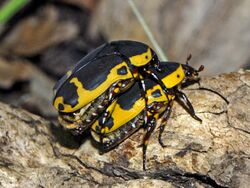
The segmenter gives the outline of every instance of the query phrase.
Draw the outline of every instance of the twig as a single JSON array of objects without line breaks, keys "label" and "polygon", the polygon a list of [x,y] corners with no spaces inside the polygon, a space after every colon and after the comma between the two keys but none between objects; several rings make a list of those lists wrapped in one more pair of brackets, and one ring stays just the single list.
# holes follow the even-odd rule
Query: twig
[{"label": "twig", "polygon": [[128,0],[129,3],[132,9],[138,20],[142,26],[145,32],[152,44],[159,57],[162,61],[166,61],[168,60],[167,56],[166,56],[161,48],[155,39],[151,31],[145,21],[143,17],[138,10],[136,6],[136,5],[133,0]]}]

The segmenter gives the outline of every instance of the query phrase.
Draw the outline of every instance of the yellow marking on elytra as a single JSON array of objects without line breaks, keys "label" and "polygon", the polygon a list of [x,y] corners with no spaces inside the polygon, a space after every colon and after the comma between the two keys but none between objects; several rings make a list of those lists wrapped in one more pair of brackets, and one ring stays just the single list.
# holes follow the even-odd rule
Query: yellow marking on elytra
[{"label": "yellow marking on elytra", "polygon": [[[163,84],[168,88],[172,88],[172,87],[176,86],[182,82],[185,77],[185,75],[182,66],[180,65],[174,72],[168,75],[162,79]],[[151,104],[153,102],[160,102],[164,101],[168,102],[168,99],[173,100],[174,98],[174,96],[170,95],[169,94],[167,98],[160,85],[156,85],[151,89],[147,90],[148,102],[148,104]],[[154,98],[152,93],[157,90],[159,90],[161,92],[161,96],[156,98]],[[179,75],[178,77],[176,76]]]},{"label": "yellow marking on elytra", "polygon": [[[148,89],[147,92],[148,100],[148,104],[150,104],[154,102],[166,102],[167,104],[168,100],[169,99],[174,99],[174,96],[172,95],[168,95],[168,97],[166,97],[166,96],[162,89],[160,85],[158,85],[154,86],[152,89]],[[156,90],[160,91],[161,95],[158,97],[153,97],[153,92],[157,91]]]},{"label": "yellow marking on elytra", "polygon": [[[110,128],[106,127],[105,130],[105,134],[107,134],[115,130],[116,130],[134,118],[142,112],[145,107],[145,102],[144,98],[140,98],[134,103],[133,107],[128,110],[121,108],[119,104],[115,102],[110,105],[107,110],[112,112],[113,122],[113,126]],[[158,100],[157,100],[151,96],[148,97],[148,104],[150,104],[154,102],[163,102],[167,103],[168,101],[167,97],[162,93],[162,97],[161,95]],[[160,89],[161,91],[161,87],[158,85],[157,85],[150,90],[148,90],[146,91],[151,93],[153,92],[157,89]],[[92,129],[95,130],[97,126],[101,126],[97,123],[99,122],[97,121],[92,125]],[[175,97],[171,95],[168,96],[169,99],[173,99]]]},{"label": "yellow marking on elytra", "polygon": [[64,101],[62,96],[57,97],[54,101],[54,107],[58,110],[59,110],[59,106],[60,104],[63,105],[64,109],[65,110],[62,110],[66,112],[71,110],[72,109],[71,105],[67,104],[64,104]]},{"label": "yellow marking on elytra", "polygon": [[[117,74],[117,70],[124,66],[126,66],[127,69],[129,69],[126,62],[123,62],[111,69],[109,75],[108,73],[107,79],[96,88],[93,90],[86,90],[84,87],[83,83],[80,81],[79,81],[77,77],[73,77],[70,81],[70,83],[72,83],[76,86],[77,90],[78,99],[77,103],[78,104],[73,107],[63,102],[63,98],[58,97],[56,98],[60,98],[60,103],[63,104],[64,104],[64,110],[61,111],[64,112],[73,112],[81,108],[89,103],[94,99],[98,97],[105,91],[109,88],[111,84],[115,83],[116,81],[130,79],[128,78],[132,78],[132,74],[129,72],[128,74],[124,75],[119,75]],[[54,102],[54,105],[58,111],[59,99],[56,99],[58,100]]]},{"label": "yellow marking on elytra", "polygon": [[[184,71],[181,65],[179,65],[179,67],[173,72],[167,76],[162,79],[162,81],[167,88],[171,88],[181,83],[185,77]],[[177,76],[178,75],[180,76]]]},{"label": "yellow marking on elytra", "polygon": [[[105,132],[106,134],[111,132],[119,128],[134,118],[145,109],[145,101],[142,97],[134,103],[133,107],[128,110],[127,110],[122,109],[118,103],[116,103],[115,107],[113,102],[112,105],[108,107],[108,110],[111,110],[111,107],[113,112],[112,113],[113,121],[114,125],[109,129],[106,129]],[[166,96],[162,89],[160,85],[156,85],[151,89],[149,89],[145,92],[147,92],[148,100],[148,105],[152,104],[154,102],[164,102],[166,105],[169,101],[167,100],[172,100],[176,97],[174,95],[170,95]],[[171,88],[181,83],[185,76],[184,73],[182,66],[180,65],[174,72],[168,75],[162,79],[162,80],[164,84],[167,88]],[[161,96],[154,98],[152,93],[156,91],[157,90],[161,91]],[[95,130],[98,125],[98,121],[97,121],[93,124],[92,129]],[[157,113],[153,115],[157,120],[159,117],[159,113]],[[162,112],[164,108],[163,108],[157,111]],[[176,76],[179,75],[178,77]]]},{"label": "yellow marking on elytra", "polygon": [[152,58],[152,53],[150,48],[148,48],[147,51],[141,54],[133,56],[129,58],[132,65],[136,66],[138,67],[143,66],[150,62]]},{"label": "yellow marking on elytra", "polygon": [[116,106],[115,106],[112,114],[113,120],[114,125],[109,129],[107,133],[111,132],[117,129],[126,123],[130,120],[131,120],[137,116],[145,107],[145,102],[143,98],[140,98],[140,99],[136,101],[131,109],[127,110],[122,109],[118,103],[117,102]]}]

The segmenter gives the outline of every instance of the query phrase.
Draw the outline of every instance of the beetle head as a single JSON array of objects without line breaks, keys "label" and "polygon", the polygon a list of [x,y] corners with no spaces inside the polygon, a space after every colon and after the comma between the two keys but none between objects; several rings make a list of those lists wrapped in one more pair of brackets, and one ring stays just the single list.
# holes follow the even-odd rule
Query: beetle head
[{"label": "beetle head", "polygon": [[191,55],[191,54],[187,57],[186,64],[183,65],[184,72],[185,74],[186,80],[197,80],[199,75],[199,71],[200,73],[204,68],[204,66],[202,65],[200,66],[198,70],[197,70],[190,66],[189,65],[188,63],[192,56]]}]

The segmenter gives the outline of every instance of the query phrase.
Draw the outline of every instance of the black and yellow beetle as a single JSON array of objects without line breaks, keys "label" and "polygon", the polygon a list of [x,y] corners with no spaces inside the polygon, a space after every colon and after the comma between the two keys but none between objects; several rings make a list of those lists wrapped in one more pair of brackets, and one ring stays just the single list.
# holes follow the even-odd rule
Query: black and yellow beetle
[{"label": "black and yellow beetle", "polygon": [[[150,135],[151,135],[157,124],[160,124],[159,143],[164,147],[161,137],[168,118],[170,114],[173,101],[176,100],[182,105],[193,118],[201,122],[202,120],[198,117],[196,115],[192,105],[184,93],[177,88],[182,84],[187,84],[200,81],[198,79],[198,73],[204,69],[202,65],[197,71],[187,64],[181,64],[173,62],[161,62],[162,73],[157,73],[157,75],[163,82],[170,91],[168,95],[163,92],[161,87],[151,80],[145,78],[145,83],[148,100],[148,105],[146,106],[137,84],[135,84],[132,88],[122,95],[107,108],[110,112],[109,116],[104,126],[101,126],[98,119],[92,126],[91,131],[94,140],[100,143],[102,151],[106,152],[112,149],[131,135],[142,126],[145,125],[146,133],[143,140],[143,169],[146,170],[146,151]],[[206,90],[211,91],[217,94],[227,101],[225,98],[213,90],[202,88]],[[147,111],[148,118],[146,123],[144,119],[145,111]]]},{"label": "black and yellow beetle", "polygon": [[128,89],[137,81],[142,89],[141,91],[145,96],[145,102],[147,98],[143,82],[144,77],[150,77],[156,81],[161,86],[165,93],[169,92],[166,87],[154,72],[150,71],[150,69],[157,70],[156,72],[160,72],[159,60],[155,52],[144,43],[133,41],[114,41],[109,43],[104,44],[93,51],[80,60],[76,66],[57,82],[54,88],[55,95],[53,102],[54,107],[58,110],[60,123],[65,127],[69,129],[76,130],[77,133],[80,133],[90,126],[100,113],[104,111],[109,104],[115,99],[115,97]]}]

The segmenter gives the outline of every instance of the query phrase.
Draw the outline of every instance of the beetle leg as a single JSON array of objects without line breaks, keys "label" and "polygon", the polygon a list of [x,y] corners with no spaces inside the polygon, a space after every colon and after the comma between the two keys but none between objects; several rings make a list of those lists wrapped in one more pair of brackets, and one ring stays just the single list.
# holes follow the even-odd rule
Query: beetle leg
[{"label": "beetle leg", "polygon": [[101,143],[103,143],[103,139],[105,132],[105,124],[110,116],[113,110],[115,105],[111,105],[114,100],[118,94],[124,91],[127,87],[131,85],[133,82],[129,81],[131,82],[124,80],[126,81],[120,81],[113,85],[112,89],[108,94],[105,100],[107,101],[106,107],[107,106],[108,106],[103,113],[99,121],[99,123],[101,127],[101,132],[100,137]]},{"label": "beetle leg", "polygon": [[[170,100],[168,95],[170,94],[174,94],[173,90],[171,89],[167,89],[163,82],[162,81],[162,80],[157,77],[157,75],[152,72],[147,70],[144,67],[143,72],[143,76],[147,76],[152,78],[156,83],[160,85],[166,95],[168,101]],[[146,93],[146,89],[145,87],[144,80],[142,79],[140,79],[140,85],[141,85],[144,98],[145,99],[146,107],[147,110],[145,111],[147,115],[148,107],[148,97]],[[147,123],[147,119],[149,118],[146,114],[145,116],[145,124]]]},{"label": "beetle leg", "polygon": [[195,119],[201,122],[203,121],[197,116],[196,115],[193,107],[191,103],[187,97],[184,93],[178,90],[176,90],[176,93],[175,93],[177,101],[181,104],[181,107],[182,105],[184,109],[187,110],[188,113]]},{"label": "beetle leg", "polygon": [[106,129],[105,124],[109,118],[114,108],[115,104],[114,105],[110,105],[105,111],[101,117],[99,121],[99,124],[101,128],[100,137],[100,143],[103,144],[103,137],[104,139]]},{"label": "beetle leg", "polygon": [[101,128],[100,137],[100,143],[103,144],[103,139],[105,135],[106,130],[105,127],[106,129],[105,125],[111,114],[113,110],[115,105],[110,105],[104,112],[102,116],[101,116],[99,120],[99,124]]},{"label": "beetle leg", "polygon": [[[144,123],[143,118],[144,113],[141,113],[132,120],[126,123],[122,126],[115,130],[106,134],[104,134],[103,142],[101,145],[100,143],[101,149],[104,153],[105,152],[109,151],[120,144],[122,142],[127,138],[130,136],[140,128],[143,124]],[[100,134],[97,135],[98,141],[99,143],[100,141]],[[95,136],[95,134],[93,130],[92,129],[91,134]]]},{"label": "beetle leg", "polygon": [[173,101],[169,101],[169,103],[168,103],[165,111],[161,117],[161,119],[159,119],[161,124],[160,127],[159,135],[158,140],[160,144],[162,147],[166,147],[168,145],[165,145],[162,141],[162,134],[165,128],[166,124],[167,121],[171,113],[171,109],[172,107]]},{"label": "beetle leg", "polygon": [[139,85],[141,88],[141,93],[144,99],[145,103],[146,110],[144,110],[144,124],[147,124],[148,118],[149,118],[148,113],[149,115],[148,110],[148,96],[147,96],[145,83],[143,79],[140,79]]},{"label": "beetle leg", "polygon": [[175,94],[171,91],[173,90],[168,89],[165,85],[161,79],[159,79],[157,75],[151,71],[147,70],[144,68],[143,71],[144,74],[149,77],[153,79],[156,83],[160,85],[167,97],[168,97],[167,95],[171,94]]},{"label": "beetle leg", "polygon": [[146,153],[147,147],[149,140],[151,134],[155,128],[156,124],[156,119],[154,117],[150,117],[148,122],[146,126],[146,133],[143,140],[143,169],[145,172],[146,168]]},{"label": "beetle leg", "polygon": [[154,67],[158,72],[162,72],[162,70],[160,66],[161,66],[160,63],[160,62],[158,58],[156,53],[154,51],[153,53],[151,62]]}]

